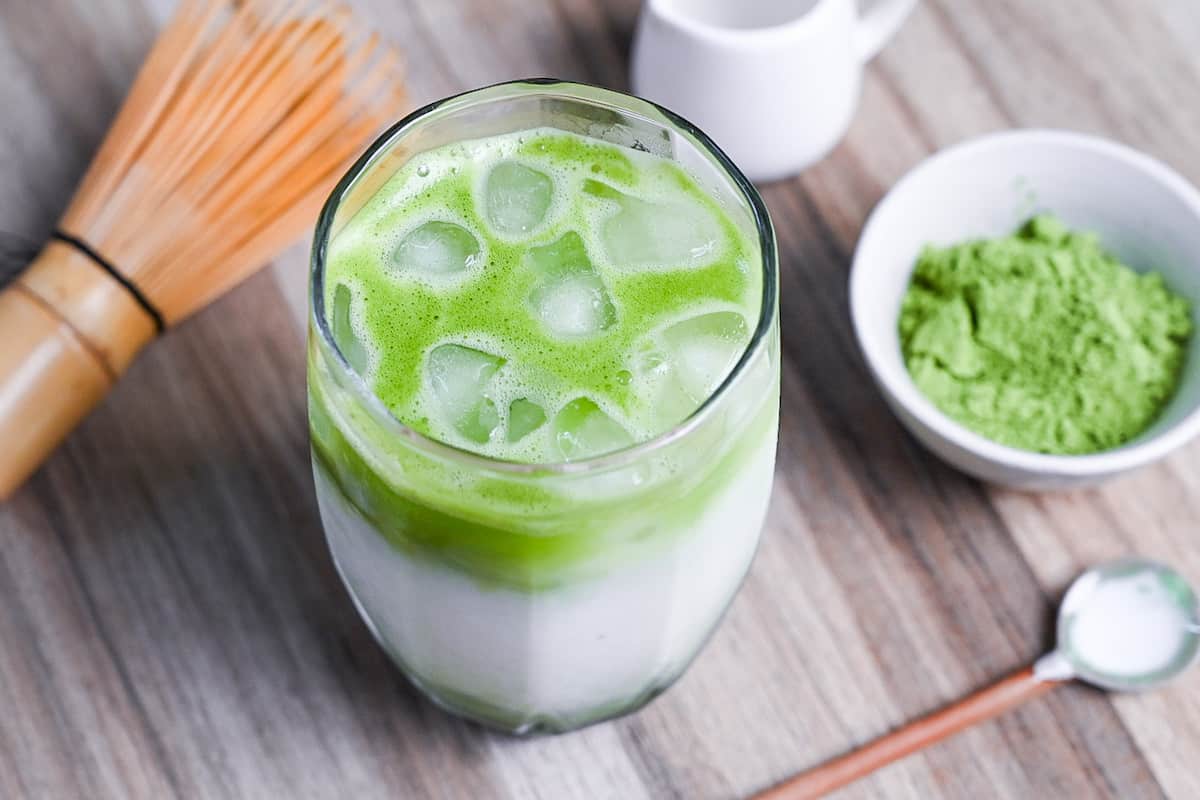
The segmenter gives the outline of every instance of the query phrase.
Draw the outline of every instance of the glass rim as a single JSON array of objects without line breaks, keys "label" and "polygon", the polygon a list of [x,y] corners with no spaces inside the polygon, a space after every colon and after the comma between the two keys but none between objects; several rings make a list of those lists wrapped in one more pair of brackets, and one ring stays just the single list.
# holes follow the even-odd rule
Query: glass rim
[{"label": "glass rim", "polygon": [[[481,468],[514,474],[574,474],[600,472],[622,467],[687,436],[713,414],[713,409],[769,342],[769,334],[776,321],[778,269],[775,236],[767,208],[756,188],[712,139],[692,123],[656,103],[623,92],[583,82],[541,77],[506,81],[454,94],[414,110],[379,135],[352,165],[334,187],[318,215],[310,258],[309,323],[335,357],[336,368],[350,378],[355,390],[375,415],[382,416],[400,438],[434,455]],[[327,249],[334,220],[343,199],[376,158],[399,142],[406,133],[436,111],[492,94],[491,101],[520,96],[523,90],[543,90],[547,94],[635,114],[657,124],[665,123],[688,137],[712,158],[748,204],[759,242],[763,280],[762,302],[758,323],[744,351],[720,385],[685,419],[653,437],[621,449],[580,460],[530,463],[491,457],[430,437],[406,425],[387,408],[339,350],[327,320],[324,285]],[[577,92],[579,88],[600,94],[600,99]],[[513,89],[507,97],[498,90]]]}]

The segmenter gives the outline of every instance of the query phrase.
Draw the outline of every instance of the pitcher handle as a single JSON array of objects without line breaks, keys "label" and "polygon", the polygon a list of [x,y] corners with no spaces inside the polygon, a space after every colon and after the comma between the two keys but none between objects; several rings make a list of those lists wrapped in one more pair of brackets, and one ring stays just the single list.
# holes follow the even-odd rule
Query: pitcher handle
[{"label": "pitcher handle", "polygon": [[858,56],[863,63],[872,59],[896,32],[916,5],[917,0],[875,0],[868,9],[860,13],[860,17],[855,35],[855,45]]}]

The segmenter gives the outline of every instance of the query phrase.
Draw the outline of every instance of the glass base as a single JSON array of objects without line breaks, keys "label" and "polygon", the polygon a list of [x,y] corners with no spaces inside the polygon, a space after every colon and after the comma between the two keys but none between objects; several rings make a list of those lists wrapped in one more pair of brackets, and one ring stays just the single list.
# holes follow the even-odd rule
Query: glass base
[{"label": "glass base", "polygon": [[399,659],[389,653],[407,680],[435,705],[444,711],[497,732],[523,738],[565,733],[636,712],[648,704],[668,689],[674,683],[678,676],[637,694],[629,699],[566,715],[520,714],[459,692],[425,683],[408,670]]}]

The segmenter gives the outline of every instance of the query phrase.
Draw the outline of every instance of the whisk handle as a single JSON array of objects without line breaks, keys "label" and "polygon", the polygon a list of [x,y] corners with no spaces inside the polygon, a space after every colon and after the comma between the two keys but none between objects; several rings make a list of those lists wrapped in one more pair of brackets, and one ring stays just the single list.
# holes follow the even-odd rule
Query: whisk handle
[{"label": "whisk handle", "polygon": [[52,242],[0,296],[0,499],[6,499],[29,477],[70,431],[99,403],[145,343],[153,337],[153,323],[117,283],[68,246]]}]

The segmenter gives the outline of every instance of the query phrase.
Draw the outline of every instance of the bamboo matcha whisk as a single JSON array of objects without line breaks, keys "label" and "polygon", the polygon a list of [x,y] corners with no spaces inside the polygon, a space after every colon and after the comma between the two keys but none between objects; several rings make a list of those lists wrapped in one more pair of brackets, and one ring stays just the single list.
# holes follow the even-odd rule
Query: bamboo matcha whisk
[{"label": "bamboo matcha whisk", "polygon": [[397,111],[403,100],[396,54],[360,28],[346,8],[321,0],[185,0],[149,53],[124,104],[48,245],[0,296],[0,498],[7,497],[100,400],[153,336],[217,298],[296,240],[315,220],[319,207],[348,162]]}]

